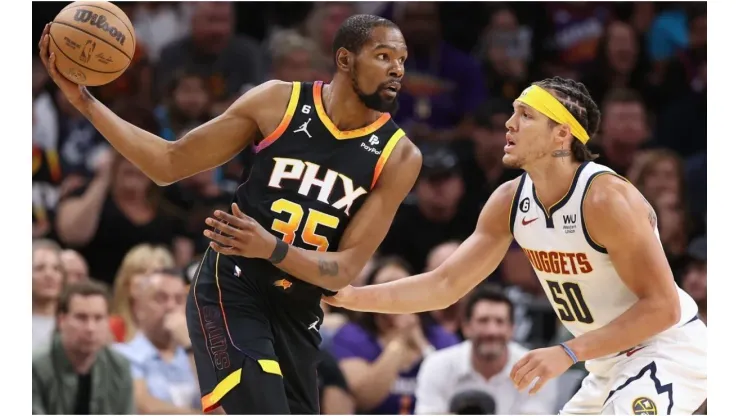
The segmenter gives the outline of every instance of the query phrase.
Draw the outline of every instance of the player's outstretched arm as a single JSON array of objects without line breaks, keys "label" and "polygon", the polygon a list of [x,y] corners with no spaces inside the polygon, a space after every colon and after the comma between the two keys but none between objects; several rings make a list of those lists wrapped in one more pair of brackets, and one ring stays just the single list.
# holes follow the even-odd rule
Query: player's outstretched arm
[{"label": "player's outstretched arm", "polygon": [[613,175],[606,174],[596,178],[584,202],[583,213],[589,235],[599,244],[606,248],[615,268],[625,285],[637,296],[638,300],[631,308],[602,328],[590,332],[566,342],[580,362],[620,352],[636,346],[647,339],[673,326],[679,321],[681,313],[678,294],[672,273],[660,242],[653,231],[657,220],[653,210],[638,191],[632,185]]},{"label": "player's outstretched arm", "polygon": [[511,204],[520,179],[515,179],[504,184],[494,191],[481,212],[476,229],[446,261],[433,271],[382,284],[360,287],[347,287],[333,297],[325,298],[325,302],[352,310],[382,313],[415,313],[446,308],[458,300],[493,272],[503,259],[513,238],[509,228],[509,219]]},{"label": "player's outstretched arm", "polygon": [[[278,81],[269,81],[251,90],[241,97],[221,115],[186,134],[183,138],[173,142],[168,141],[126,122],[97,100],[83,87],[69,81],[58,72],[55,65],[55,56],[49,56],[48,24],[39,43],[40,55],[51,77],[74,107],[80,111],[110,143],[119,152],[159,185],[167,185],[198,173],[221,165],[230,160],[254,140],[259,130],[256,119],[261,112],[275,112],[274,102],[278,106],[289,103],[291,84]],[[276,119],[275,126],[280,122]]]}]

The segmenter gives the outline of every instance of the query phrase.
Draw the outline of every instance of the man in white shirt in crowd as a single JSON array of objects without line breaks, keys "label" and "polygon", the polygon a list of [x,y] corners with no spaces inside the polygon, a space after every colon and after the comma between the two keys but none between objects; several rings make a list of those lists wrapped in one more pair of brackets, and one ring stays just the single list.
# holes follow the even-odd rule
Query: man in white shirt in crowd
[{"label": "man in white shirt in crowd", "polygon": [[416,414],[434,414],[449,413],[451,399],[460,393],[468,391],[485,392],[493,398],[496,414],[557,414],[557,383],[548,383],[536,396],[529,396],[526,390],[519,392],[508,375],[514,364],[527,353],[527,349],[511,341],[513,330],[513,304],[499,289],[483,283],[472,293],[465,307],[465,321],[463,327],[463,332],[467,340],[460,344],[433,353],[424,360],[418,375]]}]

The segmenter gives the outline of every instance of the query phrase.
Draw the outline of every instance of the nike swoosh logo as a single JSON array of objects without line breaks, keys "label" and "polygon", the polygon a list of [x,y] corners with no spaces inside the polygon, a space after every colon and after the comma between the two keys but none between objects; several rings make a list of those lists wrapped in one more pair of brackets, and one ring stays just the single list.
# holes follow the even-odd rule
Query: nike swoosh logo
[{"label": "nike swoosh logo", "polygon": [[626,351],[626,356],[629,357],[640,350],[645,348],[645,346],[641,347],[639,347],[631,350],[627,352]]},{"label": "nike swoosh logo", "polygon": [[524,217],[522,220],[522,225],[525,226],[537,220],[540,217],[536,217],[536,218],[530,220],[526,220]]}]

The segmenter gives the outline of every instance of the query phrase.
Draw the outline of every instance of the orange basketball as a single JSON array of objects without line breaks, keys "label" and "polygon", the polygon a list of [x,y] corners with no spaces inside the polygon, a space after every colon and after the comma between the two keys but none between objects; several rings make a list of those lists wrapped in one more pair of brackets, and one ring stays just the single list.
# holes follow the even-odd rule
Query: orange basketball
[{"label": "orange basketball", "polygon": [[135,34],[130,20],[122,10],[109,2],[101,1],[77,1],[64,8],[55,18],[50,28],[49,50],[56,55],[56,68],[63,76],[75,83],[88,86],[98,86],[112,82],[126,70],[132,60],[135,49]]}]

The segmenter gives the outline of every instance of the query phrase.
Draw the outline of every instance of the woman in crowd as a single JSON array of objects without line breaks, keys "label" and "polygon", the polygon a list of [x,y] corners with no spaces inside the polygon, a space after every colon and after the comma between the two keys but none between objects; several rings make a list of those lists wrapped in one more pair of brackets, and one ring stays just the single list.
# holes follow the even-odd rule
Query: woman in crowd
[{"label": "woman in crowd", "polygon": [[[391,315],[368,313],[359,315],[356,323],[348,323],[337,332],[333,339],[333,351],[346,378],[350,390],[355,398],[358,410],[364,413],[379,414],[414,414],[416,378],[421,363],[425,356],[437,349],[444,348],[459,342],[458,338],[437,325],[428,314]],[[386,258],[379,261],[368,277],[367,284],[384,283],[407,277],[411,274],[411,268],[403,260],[395,258]]]},{"label": "woman in crowd", "polygon": [[138,285],[138,279],[153,271],[157,270],[173,268],[175,264],[172,254],[164,247],[147,244],[140,244],[129,250],[119,268],[114,283],[112,310],[113,314],[110,321],[113,337],[116,342],[128,342],[137,333],[137,326],[132,313],[132,307],[136,297],[136,289]]},{"label": "woman in crowd", "polygon": [[32,247],[32,349],[35,350],[49,342],[55,327],[55,321],[57,302],[64,283],[64,275],[60,256],[61,250],[58,244],[51,240],[41,239],[33,242]]}]

